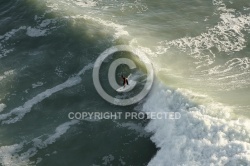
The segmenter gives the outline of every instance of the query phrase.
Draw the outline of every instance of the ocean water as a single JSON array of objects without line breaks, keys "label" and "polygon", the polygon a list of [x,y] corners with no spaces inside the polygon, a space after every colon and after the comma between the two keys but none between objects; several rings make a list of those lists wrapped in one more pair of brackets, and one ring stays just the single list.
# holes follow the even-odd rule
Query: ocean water
[{"label": "ocean water", "polygon": [[[215,165],[238,166],[250,166],[250,34],[250,2],[246,0],[191,0],[187,1],[171,0],[15,0],[0,0],[0,162],[2,166],[42,165],[40,166],[69,165],[124,165],[175,166],[179,165],[206,166]],[[122,44],[137,48],[145,53],[153,65],[155,78],[152,88],[147,96],[137,104],[124,107],[113,105],[104,100],[97,92],[93,84],[92,73],[93,65],[100,54],[109,47]],[[134,119],[72,120],[67,117],[70,112],[177,112],[181,114],[181,118],[176,120],[168,119]],[[101,74],[104,87],[108,88],[108,83],[105,79],[105,66]],[[120,74],[128,69],[124,67],[119,69]],[[126,57],[126,53],[118,56]]]}]

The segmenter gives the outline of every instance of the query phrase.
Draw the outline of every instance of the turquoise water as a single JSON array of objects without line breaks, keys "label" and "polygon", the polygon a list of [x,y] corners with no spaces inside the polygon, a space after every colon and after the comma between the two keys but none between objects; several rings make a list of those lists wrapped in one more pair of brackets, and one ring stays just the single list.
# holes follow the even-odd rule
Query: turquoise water
[{"label": "turquoise water", "polygon": [[[23,165],[147,165],[157,166],[190,165],[250,165],[250,133],[249,126],[250,96],[250,56],[249,36],[250,28],[250,3],[246,0],[237,1],[205,0],[176,1],[170,0],[165,1],[133,0],[122,1],[116,0],[46,0],[42,1],[34,0],[1,0],[0,5],[0,132],[0,162],[2,166]],[[154,68],[155,78],[153,86],[146,98],[134,105],[123,107],[111,104],[104,100],[97,92],[93,84],[92,73],[93,65],[100,54],[108,48],[119,44],[125,44],[137,48],[146,53]],[[67,116],[71,112],[179,112],[182,118],[177,120],[145,119],[72,120]],[[100,74],[103,87],[113,95],[117,94],[110,87],[106,77],[111,58],[109,62],[104,64],[103,69]],[[142,64],[137,72],[141,76],[141,82],[134,93],[142,89],[145,69]],[[129,69],[124,66],[119,68],[116,78],[119,83],[119,77],[121,73],[129,74]],[[129,57],[128,53],[120,53],[119,57]]]}]

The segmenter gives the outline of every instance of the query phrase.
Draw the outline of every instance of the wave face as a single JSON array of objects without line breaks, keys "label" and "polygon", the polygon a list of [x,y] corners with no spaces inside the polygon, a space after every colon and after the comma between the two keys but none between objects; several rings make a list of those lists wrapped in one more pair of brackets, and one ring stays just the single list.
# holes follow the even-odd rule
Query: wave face
[{"label": "wave face", "polygon": [[[186,2],[157,0],[119,0],[115,1],[103,0],[63,0],[27,1],[12,0],[0,2],[0,141],[0,163],[4,166],[33,165],[145,165],[153,166],[198,165],[225,165],[229,166],[250,165],[250,113],[249,97],[250,85],[250,49],[249,45],[250,21],[250,8],[248,0],[237,1],[207,0],[198,1],[192,0]],[[144,100],[137,104],[126,107],[115,106],[108,103],[98,95],[92,81],[92,71],[94,62],[101,52],[112,46],[124,44],[136,47],[145,52],[153,65],[156,79],[150,92]],[[179,112],[182,118],[176,120],[153,119],[149,120],[135,119],[89,120],[71,120],[67,117],[69,112]]]},{"label": "wave face", "polygon": [[[156,119],[150,121],[146,128],[147,131],[154,133],[150,140],[156,143],[156,146],[160,148],[155,157],[150,161],[148,165],[226,165],[250,165],[249,150],[250,146],[249,141],[249,122],[236,120],[230,120],[230,115],[226,115],[227,112],[222,117],[221,112],[227,111],[227,108],[223,106],[213,104],[212,106],[208,107],[191,103],[189,98],[196,97],[200,98],[199,94],[193,94],[189,92],[187,97],[183,97],[182,93],[188,93],[181,89],[173,90],[160,85],[154,87],[153,92],[149,97],[147,101],[143,106],[143,111],[150,112],[154,111],[157,112],[179,112],[182,116],[180,120],[172,121],[174,120],[160,120]],[[215,112],[215,115],[211,115],[211,112]],[[213,110],[217,107],[217,110]]]}]

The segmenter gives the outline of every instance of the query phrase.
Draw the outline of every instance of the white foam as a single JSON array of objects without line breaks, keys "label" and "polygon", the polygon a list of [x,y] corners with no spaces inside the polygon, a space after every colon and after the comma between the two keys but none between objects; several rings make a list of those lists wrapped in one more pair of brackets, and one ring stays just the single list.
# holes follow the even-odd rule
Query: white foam
[{"label": "white foam", "polygon": [[1,75],[0,77],[0,81],[6,78],[6,76],[5,75]]},{"label": "white foam", "polygon": [[57,127],[55,131],[56,131],[54,134],[49,136],[49,138],[42,142],[46,145],[48,145],[54,143],[56,139],[57,139],[62,135],[67,132],[67,131],[70,127],[71,126],[80,122],[77,120],[74,120],[67,122]]},{"label": "white foam", "polygon": [[173,120],[155,119],[150,121],[146,128],[147,131],[153,133],[151,139],[156,145],[160,149],[148,164],[149,166],[182,165],[241,165],[250,165],[250,143],[249,122],[246,120],[229,120],[229,118],[223,116],[223,114],[227,114],[226,110],[213,110],[214,108],[211,104],[210,107],[194,104],[179,91],[172,90],[160,85],[156,85],[152,90],[147,100],[143,105],[142,111],[147,112],[158,112],[162,111],[167,112],[181,112],[181,119],[177,120]]},{"label": "white foam", "polygon": [[118,127],[129,128],[127,129],[132,130],[138,133],[139,134],[138,137],[146,137],[150,134],[149,133],[145,131],[143,126],[141,124],[137,124],[130,122],[126,122],[128,123],[117,123],[117,125]]},{"label": "white foam", "polygon": [[32,88],[36,88],[42,86],[43,84],[43,82],[38,82],[33,84],[32,83]]},{"label": "white foam", "polygon": [[97,2],[92,0],[77,0],[72,2],[78,6],[83,7],[85,8],[86,7],[93,7],[97,5]]},{"label": "white foam", "polygon": [[210,69],[209,69],[207,74],[214,75],[214,74],[221,75],[225,76],[225,73],[228,73],[232,71],[238,71],[238,73],[242,73],[241,74],[249,71],[250,67],[250,58],[246,57],[242,57],[244,58],[233,58],[229,60],[223,65],[219,65],[214,67]]},{"label": "white foam", "polygon": [[[52,144],[64,134],[66,133],[71,126],[76,124],[80,122],[76,120],[73,120],[68,122],[62,124],[57,127],[54,134],[49,135],[47,139],[44,140],[44,141],[39,138],[36,138],[31,141],[33,143],[32,147],[27,150],[27,151],[20,153],[22,154],[17,154],[22,150],[23,150],[25,146],[28,146],[30,142],[23,142],[19,144],[16,144],[8,146],[4,146],[0,147],[0,163],[4,166],[14,166],[36,164],[28,159],[32,157],[37,153],[39,149],[43,149],[47,147],[48,145]],[[41,162],[43,158],[37,158],[39,159],[35,162],[37,163]]]},{"label": "white foam", "polygon": [[[56,19],[46,19],[41,21],[38,21],[39,24],[37,26],[33,27],[28,27],[26,33],[28,36],[32,37],[36,37],[47,36],[50,32],[51,30],[56,28],[55,24],[57,23]],[[35,19],[36,21],[36,18]]]},{"label": "white foam", "polygon": [[213,86],[213,87],[217,86],[217,90],[230,91],[228,90],[240,89],[249,87],[250,79],[250,58],[248,57],[244,57],[240,58],[233,58],[227,61],[223,64],[220,64],[206,70],[203,70],[201,75],[202,79],[207,80],[207,85]]},{"label": "white foam", "polygon": [[0,37],[0,58],[7,56],[7,54],[8,54],[14,50],[15,49],[6,49],[5,46],[4,46],[7,41],[14,36],[15,36],[16,33],[22,30],[24,30],[27,28],[24,26],[22,26],[16,29],[13,29],[10,31],[1,36]]},{"label": "white foam", "polygon": [[[80,83],[81,81],[80,75],[84,74],[85,72],[86,71],[92,68],[93,64],[91,63],[87,65],[75,76],[70,78],[65,82],[45,91],[41,93],[24,103],[24,105],[19,107],[15,108],[9,112],[5,114],[0,114],[0,119],[2,122],[2,124],[9,124],[14,123],[20,120],[29,112],[30,112],[32,107],[45,99],[49,97],[55,93],[64,89],[67,88],[71,87]],[[11,117],[14,116],[16,117]]]},{"label": "white foam", "polygon": [[44,30],[40,30],[42,29],[28,27],[27,30],[26,34],[31,37],[36,37],[45,36],[47,31],[46,29]]},{"label": "white foam", "polygon": [[2,103],[0,103],[0,112],[2,112],[6,107],[6,105]]},{"label": "white foam", "polygon": [[0,58],[5,57],[6,56],[14,50],[15,49],[6,49],[1,46],[1,43],[0,45],[1,53],[0,54]]},{"label": "white foam", "polygon": [[32,157],[37,153],[39,149],[43,149],[47,147],[48,145],[52,144],[64,134],[66,133],[71,126],[76,124],[80,122],[77,120],[71,120],[73,121],[66,122],[62,124],[57,127],[54,134],[48,136],[48,138],[44,140],[44,141],[39,138],[36,138],[32,140],[33,144],[33,147],[29,149],[25,152],[20,155],[19,158],[23,160],[27,160],[31,157]]},{"label": "white foam", "polygon": [[122,158],[121,156],[119,159],[120,164],[122,165],[126,165],[126,163]]},{"label": "white foam", "polygon": [[61,67],[57,66],[59,67],[56,67],[55,72],[58,77],[63,77],[63,69],[62,71]]},{"label": "white foam", "polygon": [[[5,74],[1,76],[0,74],[0,81],[4,79],[9,76],[13,75],[14,74],[14,70],[7,70],[9,71],[5,71],[4,73]],[[1,58],[1,57],[0,56],[0,58]]]},{"label": "white foam", "polygon": [[[81,18],[86,20],[90,20],[99,24],[106,27],[109,27],[115,30],[114,34],[114,38],[116,39],[122,36],[127,36],[129,35],[127,31],[123,29],[125,28],[125,26],[117,24],[111,21],[109,21],[96,17],[96,13],[98,13],[94,10],[87,10],[87,8],[91,8],[97,6],[98,6],[99,1],[89,0],[77,0],[73,1],[69,0],[59,1],[51,0],[47,0],[46,2],[46,6],[52,10],[54,11],[58,11],[59,10],[64,12],[71,16],[64,16],[64,18],[75,19],[79,19]],[[136,1],[135,1],[134,5],[138,7],[141,3],[142,2]],[[144,7],[143,8],[141,4],[141,9],[137,10],[139,11],[146,10],[144,5]],[[77,13],[77,15],[72,15],[72,13]],[[102,3],[101,0],[100,3]],[[101,5],[100,5],[100,6],[104,7]],[[84,10],[81,9],[83,8]],[[113,30],[112,33],[113,35]]]},{"label": "white foam", "polygon": [[[55,11],[61,10],[64,9],[62,10],[67,11],[74,9],[73,10],[77,8],[75,7],[88,8],[89,8],[97,6],[98,2],[93,0],[73,0],[75,1],[67,0],[62,1],[52,0],[47,0],[46,2],[46,6],[52,10]],[[70,10],[69,8],[70,6]]]},{"label": "white foam", "polygon": [[4,79],[5,78],[7,77],[3,76],[0,76],[0,81]]},{"label": "white foam", "polygon": [[103,162],[102,164],[105,165],[112,165],[111,162],[115,159],[113,155],[111,154],[106,156],[105,156],[102,158]]},{"label": "white foam", "polygon": [[[1,123],[6,124],[14,123],[18,121],[24,117],[24,115],[31,111],[31,108],[36,104],[42,101],[46,98],[47,98],[53,94],[66,88],[71,87],[81,82],[81,78],[78,76],[77,76],[69,79],[65,82],[45,91],[41,93],[24,103],[24,105],[16,108],[10,111],[9,113],[3,114],[0,115],[0,120],[5,120]],[[11,118],[12,117],[10,116],[16,116],[13,118]],[[10,118],[10,119],[6,120],[4,119]]]},{"label": "white foam", "polygon": [[20,144],[16,144],[8,146],[4,146],[0,147],[0,163],[4,166],[18,166],[22,164],[26,164],[25,162],[21,161],[16,158],[15,154],[21,150],[23,146],[23,145],[21,142]]},{"label": "white foam", "polygon": [[84,75],[86,71],[92,69],[93,67],[93,63],[90,63],[84,67],[81,71],[79,71],[77,75],[80,76],[80,75]]},{"label": "white foam", "polygon": [[122,36],[128,36],[129,34],[125,29],[124,31],[125,26],[117,24],[111,21],[107,21],[100,19],[102,18],[97,18],[86,15],[75,15],[77,16],[64,17],[66,18],[70,18],[77,19],[82,18],[86,20],[90,20],[107,27],[113,28],[115,30],[114,37],[116,39]]},{"label": "white foam", "polygon": [[178,39],[170,41],[162,41],[157,48],[157,55],[164,54],[171,48],[176,48],[181,51],[186,52],[189,56],[193,58],[193,63],[192,67],[200,70],[194,70],[190,73],[190,77],[196,82],[193,83],[200,83],[201,79],[205,81],[208,87],[210,87],[219,91],[229,91],[238,89],[249,88],[250,78],[249,57],[240,57],[232,58],[225,63],[218,59],[217,52],[223,52],[222,54],[224,57],[227,53],[229,58],[232,53],[240,51],[244,49],[247,45],[248,40],[247,31],[249,34],[250,26],[250,14],[243,14],[233,9],[227,8],[225,4],[222,0],[213,0],[213,4],[216,5],[216,10],[215,15],[219,16],[221,20],[216,26],[207,29],[207,31],[197,36],[193,37],[185,37]]},{"label": "white foam", "polygon": [[[250,15],[246,15],[239,13],[234,11],[236,10],[226,8],[226,5],[220,0],[214,0],[213,2],[217,7],[217,11],[219,12],[221,21],[215,26],[209,29],[205,32],[198,36],[192,37],[185,37],[171,41],[164,41],[160,42],[160,46],[157,47],[157,54],[162,54],[166,53],[168,49],[174,46],[183,51],[188,53],[198,60],[209,61],[211,65],[214,61],[213,59],[215,58],[212,48],[217,48],[219,52],[228,52],[239,51],[245,48],[247,42],[246,38],[244,34],[245,31],[249,30],[250,24]],[[210,51],[211,55],[203,54],[204,50]]]},{"label": "white foam", "polygon": [[54,11],[60,10],[59,9],[59,4],[51,2],[47,0],[46,2],[46,6]]},{"label": "white foam", "polygon": [[5,71],[4,74],[5,76],[9,76],[14,74],[14,70],[7,70],[9,71]]},{"label": "white foam", "polygon": [[42,21],[39,26],[44,28],[45,27],[50,26],[48,25],[55,24],[57,22],[56,19],[46,19]]},{"label": "white foam", "polygon": [[22,26],[16,29],[13,29],[10,31],[1,36],[0,37],[1,42],[6,41],[10,39],[12,37],[18,32],[22,30],[25,30],[26,28],[26,26]]}]

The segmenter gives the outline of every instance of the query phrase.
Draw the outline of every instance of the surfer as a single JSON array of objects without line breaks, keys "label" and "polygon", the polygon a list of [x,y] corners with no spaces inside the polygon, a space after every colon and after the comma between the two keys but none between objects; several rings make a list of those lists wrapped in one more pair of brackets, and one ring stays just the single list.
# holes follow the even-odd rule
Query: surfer
[{"label": "surfer", "polygon": [[128,79],[122,75],[121,78],[122,76],[124,88],[126,85],[126,84],[129,85],[128,83]]}]

